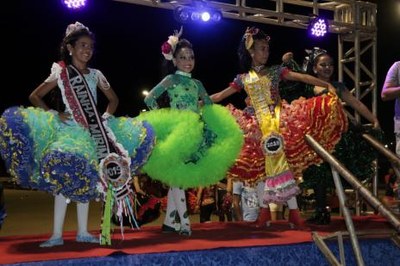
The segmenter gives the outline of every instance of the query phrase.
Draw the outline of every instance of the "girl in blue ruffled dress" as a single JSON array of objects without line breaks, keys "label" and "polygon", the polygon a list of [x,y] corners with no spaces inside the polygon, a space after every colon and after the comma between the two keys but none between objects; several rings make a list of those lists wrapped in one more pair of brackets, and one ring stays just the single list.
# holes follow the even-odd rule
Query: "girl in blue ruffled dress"
[{"label": "girl in blue ruffled dress", "polygon": [[[116,111],[118,104],[118,98],[105,77],[99,70],[88,67],[88,64],[93,55],[94,47],[94,34],[82,24],[77,22],[68,26],[61,47],[61,62],[53,63],[50,76],[31,93],[29,97],[31,103],[35,106],[54,113],[59,117],[66,127],[73,127],[78,129],[89,119],[96,119],[95,115],[89,116],[95,112],[97,101],[97,86],[108,99],[108,104],[105,115],[109,116]],[[39,245],[42,247],[49,247],[63,244],[62,234],[64,219],[69,199],[65,193],[60,193],[55,195],[54,212],[53,233],[49,240]],[[78,230],[76,240],[79,242],[99,243],[99,238],[90,234],[87,229],[87,224],[89,208],[89,198],[77,200],[77,208]],[[58,112],[50,109],[43,99],[44,96],[57,87],[61,90],[65,106],[65,110]],[[74,85],[79,86],[74,94]],[[79,102],[79,98],[87,98]],[[84,87],[88,88],[88,91],[84,91]],[[54,157],[51,159],[58,159]]]}]

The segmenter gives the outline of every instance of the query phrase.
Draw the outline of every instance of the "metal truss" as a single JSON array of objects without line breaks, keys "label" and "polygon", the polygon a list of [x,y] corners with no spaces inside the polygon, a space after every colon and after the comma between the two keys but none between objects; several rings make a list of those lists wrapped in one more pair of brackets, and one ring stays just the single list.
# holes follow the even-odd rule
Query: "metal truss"
[{"label": "metal truss", "polygon": [[[120,2],[173,10],[179,6],[191,6],[200,3],[221,11],[224,18],[234,19],[294,28],[306,29],[312,19],[321,14],[329,20],[329,32],[338,35],[338,76],[340,81],[346,81],[346,84],[358,99],[363,101],[372,111],[377,116],[377,80],[376,76],[377,70],[377,33],[376,18],[377,8],[376,4],[367,1],[345,0],[330,1],[320,0],[229,0],[212,1],[192,0],[113,0]],[[360,116],[356,113],[350,114],[350,118],[360,123]]]},{"label": "metal truss", "polygon": [[[322,15],[329,20],[329,33],[337,34],[338,46],[338,73],[339,81],[346,81],[346,85],[353,93],[357,99],[361,100],[371,109],[373,114],[377,116],[377,28],[376,23],[377,5],[367,1],[345,0],[332,1],[318,0],[234,0],[209,1],[181,0],[183,1],[161,0],[113,0],[116,1],[174,10],[177,6],[192,5],[200,2],[221,11],[224,18],[234,19],[294,28],[306,29],[316,15]],[[318,236],[314,236],[314,240],[332,265],[345,265],[344,255],[341,249],[341,263],[334,257],[328,248]],[[351,240],[357,261],[357,265],[364,265],[353,226],[349,217],[345,218],[351,236]],[[352,113],[347,112],[350,119],[360,124],[360,117],[358,113]],[[373,180],[373,195],[377,196],[377,173],[376,168]],[[338,174],[333,170],[334,177],[340,181]],[[341,234],[337,239],[341,239]],[[359,216],[359,207],[357,212]]]}]

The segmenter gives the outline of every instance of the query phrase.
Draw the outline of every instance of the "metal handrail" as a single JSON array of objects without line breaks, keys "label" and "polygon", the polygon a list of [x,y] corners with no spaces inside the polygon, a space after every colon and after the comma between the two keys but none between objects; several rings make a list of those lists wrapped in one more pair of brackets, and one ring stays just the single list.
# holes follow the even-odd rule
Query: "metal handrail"
[{"label": "metal handrail", "polygon": [[305,138],[309,145],[327,162],[354,188],[368,203],[392,224],[395,228],[397,232],[400,232],[400,222],[398,218],[376,197],[367,189],[362,185],[360,181],[344,166],[334,157],[329,153],[317,142],[309,135],[305,134]]},{"label": "metal handrail", "polygon": [[[305,137],[306,141],[323,160],[329,163],[331,167],[336,189],[339,199],[340,205],[343,211],[347,228],[349,232],[353,249],[358,265],[362,266],[364,263],[350,213],[345,204],[345,194],[340,179],[339,174],[353,187],[355,191],[361,195],[374,209],[380,212],[382,216],[386,218],[395,228],[397,232],[400,232],[400,222],[398,218],[366,188],[362,184],[354,175],[333,156],[329,153],[316,141],[311,136],[306,134]],[[338,266],[338,261],[332,258],[332,254],[330,252],[326,252],[326,245],[321,244],[322,240],[315,236],[314,239],[330,263]],[[365,134],[369,140],[373,140],[373,138],[367,134]],[[384,150],[380,149],[384,146],[382,145],[377,145],[375,146],[383,146],[377,149]]]}]

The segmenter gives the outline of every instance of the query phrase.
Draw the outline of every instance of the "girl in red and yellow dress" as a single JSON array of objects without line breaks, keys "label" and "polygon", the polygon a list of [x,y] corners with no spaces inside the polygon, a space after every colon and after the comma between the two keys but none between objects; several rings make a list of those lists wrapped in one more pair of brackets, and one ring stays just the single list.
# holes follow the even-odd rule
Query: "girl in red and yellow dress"
[{"label": "girl in red and yellow dress", "polygon": [[[305,134],[310,135],[329,151],[332,151],[335,145],[340,139],[341,133],[347,129],[347,122],[334,88],[331,84],[316,78],[310,75],[293,72],[286,68],[278,66],[266,67],[269,54],[269,36],[259,29],[253,27],[247,29],[240,43],[238,51],[239,59],[245,73],[237,75],[234,81],[230,83],[228,88],[211,96],[214,102],[218,102],[233,94],[244,89],[250,99],[261,134],[261,148],[264,155],[265,181],[263,203],[257,223],[258,226],[264,226],[270,221],[271,217],[267,203],[286,203],[289,208],[289,224],[298,226],[302,224],[297,205],[296,195],[300,192],[295,179],[301,179],[301,173],[308,165],[321,163],[322,159],[310,148],[304,139]],[[287,80],[298,81],[327,88],[330,92],[326,95],[309,99],[302,98],[289,104],[281,101],[278,84],[280,80]]]}]

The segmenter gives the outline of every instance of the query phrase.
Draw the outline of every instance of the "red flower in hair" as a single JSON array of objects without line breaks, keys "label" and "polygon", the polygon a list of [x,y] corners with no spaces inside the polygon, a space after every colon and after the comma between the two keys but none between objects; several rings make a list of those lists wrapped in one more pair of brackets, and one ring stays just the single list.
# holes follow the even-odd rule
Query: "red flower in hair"
[{"label": "red flower in hair", "polygon": [[172,60],[173,58],[173,54],[175,50],[177,44],[182,33],[182,26],[180,30],[180,32],[176,31],[173,33],[175,34],[168,37],[168,41],[164,42],[162,46],[161,45],[161,50],[163,55],[166,60]]},{"label": "red flower in hair", "polygon": [[164,42],[162,46],[161,45],[161,50],[163,54],[168,54],[170,53],[172,49],[171,45],[167,42]]}]

